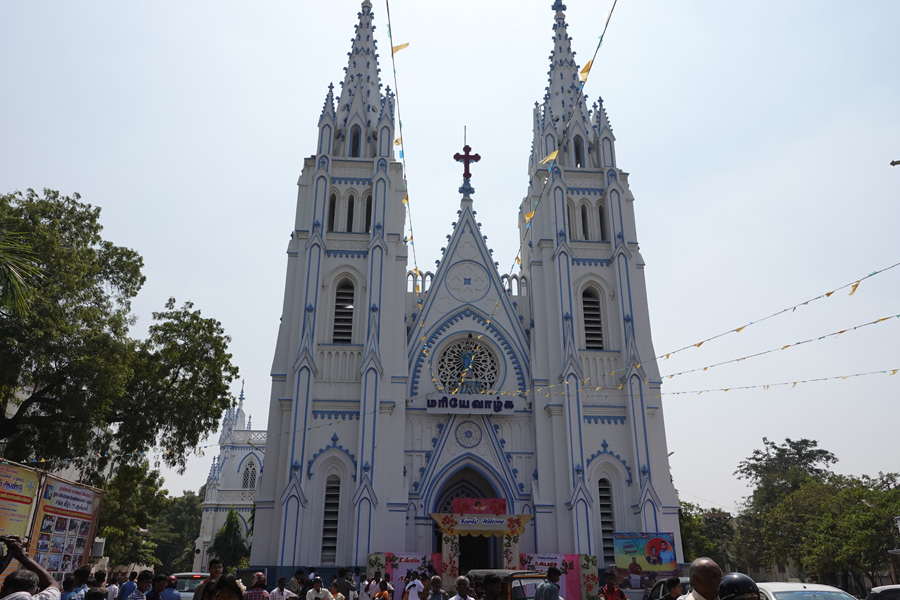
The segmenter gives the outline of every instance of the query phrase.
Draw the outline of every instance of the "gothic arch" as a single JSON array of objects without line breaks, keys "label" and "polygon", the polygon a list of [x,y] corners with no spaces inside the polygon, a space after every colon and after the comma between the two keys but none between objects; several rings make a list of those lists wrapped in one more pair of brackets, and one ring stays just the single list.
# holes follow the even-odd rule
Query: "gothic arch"
[{"label": "gothic arch", "polygon": [[[440,508],[439,503],[444,501],[448,494],[447,487],[456,474],[468,468],[490,485],[492,489],[487,492],[494,492],[494,497],[506,499],[508,507],[513,508],[514,495],[512,486],[507,483],[505,477],[483,458],[475,454],[468,452],[457,456],[434,473],[424,483],[422,490],[423,504],[434,512]],[[486,492],[479,486],[475,486],[482,493]]]},{"label": "gothic arch", "polygon": [[252,451],[243,457],[237,467],[236,472],[241,473],[245,464],[248,459],[253,459],[261,470],[263,463],[263,459],[259,457],[256,452]]},{"label": "gothic arch", "polygon": [[[341,449],[331,447],[311,460],[308,468],[314,468],[312,489],[310,494],[311,520],[307,523],[313,529],[320,528],[324,520],[325,504],[324,500],[329,477],[334,476],[339,478],[340,488],[338,520],[336,565],[349,564],[351,557],[353,526],[351,522],[352,514],[352,491],[354,487],[355,468],[349,457]],[[318,558],[317,563],[321,565],[321,540],[313,546],[315,550],[313,555]]]}]

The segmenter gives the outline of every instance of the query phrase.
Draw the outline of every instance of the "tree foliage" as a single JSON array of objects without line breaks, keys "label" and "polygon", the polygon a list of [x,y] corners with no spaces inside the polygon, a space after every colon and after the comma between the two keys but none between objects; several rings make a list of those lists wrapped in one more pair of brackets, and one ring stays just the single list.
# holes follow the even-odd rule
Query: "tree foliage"
[{"label": "tree foliage", "polygon": [[779,446],[763,437],[763,447],[738,465],[737,475],[750,481],[754,486],[738,517],[734,544],[739,564],[756,568],[789,564],[799,569],[801,575],[848,589],[853,586],[861,593],[866,587],[860,576],[867,575],[874,586],[874,574],[885,570],[896,560],[887,550],[898,547],[899,541],[893,519],[900,511],[900,482],[897,474],[879,474],[878,478],[845,476],[832,473],[828,467],[838,461],[833,454],[820,448],[814,440],[787,440]]},{"label": "tree foliage", "polygon": [[232,506],[228,513],[224,524],[216,534],[209,548],[209,553],[222,560],[226,569],[230,571],[236,570],[249,553],[249,549],[244,537],[243,529],[238,516]]},{"label": "tree foliage", "polygon": [[230,340],[217,320],[202,317],[189,301],[179,308],[171,297],[161,312],[154,313],[147,340],[131,339],[128,328],[135,322],[130,303],[144,283],[140,254],[101,238],[100,209],[80,202],[80,195],[66,196],[47,189],[41,197],[32,190],[0,196],[0,220],[16,234],[27,236],[41,278],[36,282],[28,311],[0,311],[0,422],[0,439],[6,442],[5,456],[20,461],[42,460],[49,470],[67,464],[79,467],[90,483],[100,484],[100,475],[110,462],[138,464],[152,447],[162,448],[162,460],[171,467],[184,467],[187,456],[204,436],[216,429],[221,412],[233,402],[228,386],[238,373],[226,348]]},{"label": "tree foliage", "polygon": [[685,562],[690,562],[697,558],[704,557],[711,557],[724,568],[733,563],[732,545],[734,533],[731,514],[713,510],[705,510],[699,506],[689,502],[681,501],[679,509],[679,521],[684,558]]},{"label": "tree foliage", "polygon": [[128,564],[157,565],[161,564],[155,554],[156,544],[151,537],[150,526],[166,505],[166,490],[161,488],[164,482],[158,470],[151,470],[147,461],[135,465],[127,464],[119,466],[114,477],[110,479],[105,487],[106,492],[100,507],[99,536],[106,538],[106,555],[110,557],[111,564]]},{"label": "tree foliage", "polygon": [[200,533],[202,514],[202,505],[205,495],[205,485],[198,492],[186,491],[179,497],[170,497],[166,499],[164,508],[150,528],[153,541],[157,544],[155,555],[165,572],[183,572],[192,570],[195,542]]},{"label": "tree foliage", "polygon": [[35,257],[28,241],[28,236],[20,232],[10,231],[12,224],[0,222],[0,311],[13,314],[21,314],[26,311],[33,291],[33,286],[40,273]]}]

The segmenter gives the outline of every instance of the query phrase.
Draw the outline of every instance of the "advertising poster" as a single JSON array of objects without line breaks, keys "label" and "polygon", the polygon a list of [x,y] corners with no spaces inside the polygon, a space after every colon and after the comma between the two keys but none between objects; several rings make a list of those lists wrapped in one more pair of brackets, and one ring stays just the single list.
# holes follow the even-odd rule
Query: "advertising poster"
[{"label": "advertising poster", "polygon": [[[39,474],[31,469],[2,461],[0,465],[0,535],[14,535],[23,538],[27,537],[29,523],[32,512],[32,505],[39,486]],[[2,574],[3,579],[18,566],[18,561],[13,561]]]},{"label": "advertising poster", "polygon": [[441,554],[407,553],[384,553],[384,565],[382,570],[385,576],[392,584],[396,586],[398,581],[402,581],[408,573],[415,571],[420,574],[425,573],[433,573],[440,574]]},{"label": "advertising poster", "polygon": [[580,563],[578,555],[545,554],[520,554],[520,569],[525,570],[541,571],[546,572],[550,566],[558,568],[562,573],[558,583],[560,590],[559,595],[563,598],[568,598],[568,590],[580,590]]},{"label": "advertising poster", "polygon": [[63,575],[73,572],[80,565],[89,562],[89,553],[92,547],[102,494],[99,490],[67,482],[47,475],[38,500],[31,540],[32,557],[60,580]]},{"label": "advertising poster", "polygon": [[674,549],[674,534],[654,532],[629,532],[627,533],[614,533],[615,557],[618,574],[618,586],[625,588],[649,588],[660,578],[676,575],[677,567]]}]

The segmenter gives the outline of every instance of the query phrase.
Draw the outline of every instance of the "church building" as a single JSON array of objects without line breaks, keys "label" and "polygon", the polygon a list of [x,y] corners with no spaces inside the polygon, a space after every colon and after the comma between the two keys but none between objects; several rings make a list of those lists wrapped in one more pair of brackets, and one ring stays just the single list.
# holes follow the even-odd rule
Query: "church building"
[{"label": "church building", "polygon": [[[446,538],[435,515],[453,514],[454,499],[497,499],[507,515],[516,515],[518,552],[593,555],[601,567],[613,562],[614,532],[671,532],[678,560],[682,559],[676,494],[670,478],[658,368],[651,339],[643,259],[639,251],[629,175],[618,167],[613,134],[602,101],[589,106],[583,96],[561,0],[552,5],[553,32],[549,81],[543,101],[533,109],[533,149],[522,148],[531,178],[518,212],[520,271],[500,274],[480,229],[469,168],[478,157],[467,145],[457,157],[465,167],[457,217],[434,272],[409,271],[405,232],[407,191],[402,165],[395,156],[395,94],[380,82],[371,1],[363,0],[341,89],[329,86],[318,122],[318,138],[299,175],[296,218],[288,248],[283,311],[273,362],[264,469],[257,484],[251,566],[272,568],[364,566],[372,553],[446,553]],[[466,535],[458,530],[458,571],[512,565],[504,554],[503,537]]]}]

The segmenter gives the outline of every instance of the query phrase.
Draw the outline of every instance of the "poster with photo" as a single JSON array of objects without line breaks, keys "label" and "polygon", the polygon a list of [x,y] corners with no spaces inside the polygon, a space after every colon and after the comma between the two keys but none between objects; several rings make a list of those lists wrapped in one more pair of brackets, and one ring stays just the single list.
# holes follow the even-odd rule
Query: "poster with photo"
[{"label": "poster with photo", "polygon": [[674,534],[670,532],[614,532],[614,547],[619,586],[634,589],[651,587],[658,579],[678,575],[674,551]]},{"label": "poster with photo", "polygon": [[[36,471],[3,460],[0,464],[0,535],[15,535],[23,538],[27,537],[29,521],[32,513],[32,506],[39,489],[39,475]],[[20,565],[14,559],[0,575],[3,579]]]},{"label": "poster with photo", "polygon": [[[37,552],[46,552],[46,567],[48,571],[64,574],[69,573],[82,564],[88,563],[91,546],[87,541],[93,539],[103,492],[90,487],[76,484],[48,475],[45,479],[39,495],[32,537],[38,540]],[[52,532],[46,531],[48,526],[52,528]]]}]

